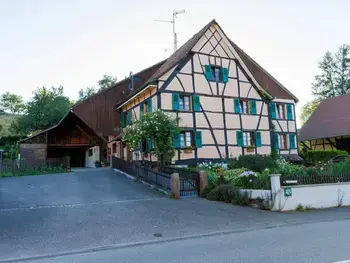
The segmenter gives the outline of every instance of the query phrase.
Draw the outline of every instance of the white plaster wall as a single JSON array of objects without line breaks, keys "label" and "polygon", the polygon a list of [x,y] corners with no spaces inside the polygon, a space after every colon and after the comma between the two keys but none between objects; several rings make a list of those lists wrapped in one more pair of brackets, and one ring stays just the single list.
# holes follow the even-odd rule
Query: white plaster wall
[{"label": "white plaster wall", "polygon": [[226,98],[224,99],[225,107],[225,112],[234,113],[234,101],[235,100]]},{"label": "white plaster wall", "polygon": [[[227,133],[228,144],[237,144],[237,142],[236,131],[234,131],[228,130]],[[238,148],[241,149],[241,147]]]},{"label": "white plaster wall", "polygon": [[161,93],[161,109],[172,109],[172,94],[170,93]]},{"label": "white plaster wall", "polygon": [[238,190],[243,194],[246,192],[248,193],[250,198],[253,199],[261,198],[264,199],[270,199],[272,198],[271,194],[271,190],[261,190],[243,189]]},{"label": "white plaster wall", "polygon": [[222,113],[223,112],[222,105],[222,100],[221,98],[213,97],[201,96],[200,99],[201,106],[203,107],[206,112],[206,110],[220,112]]},{"label": "white plaster wall", "polygon": [[233,157],[240,157],[238,156],[242,155],[242,149],[241,147],[233,146],[229,146],[228,151],[229,149],[229,157],[235,158]]},{"label": "white plaster wall", "polygon": [[159,78],[159,80],[164,80],[164,81],[168,79],[171,74],[175,69],[177,66],[174,66],[173,68]]},{"label": "white plaster wall", "polygon": [[226,142],[225,141],[224,131],[222,130],[216,130],[215,132],[214,130],[215,137],[216,139],[218,144],[223,144],[224,146]]},{"label": "white plaster wall", "polygon": [[[183,92],[183,90],[180,84],[178,79],[177,78],[173,78],[171,82],[170,82],[166,88],[168,90],[174,91]],[[177,74],[177,76],[180,76],[180,74]]]},{"label": "white plaster wall", "polygon": [[299,203],[305,207],[318,208],[322,208],[337,207],[339,204],[339,199],[342,198],[342,206],[350,206],[350,183],[340,183],[338,184],[330,184],[314,185],[292,186],[292,196],[288,197],[284,197],[284,191],[283,187],[276,197],[279,202],[280,206],[282,207],[282,211],[295,210]]},{"label": "white plaster wall", "polygon": [[[183,85],[183,86],[185,90],[185,92],[193,93],[193,89],[192,76],[188,75],[185,75],[177,74],[177,76],[180,80]],[[180,87],[182,92],[184,91],[182,89],[181,86]],[[177,84],[180,85],[180,83]]]},{"label": "white plaster wall", "polygon": [[155,97],[152,97],[152,111],[157,111],[158,105],[158,101],[157,96],[153,96]]},{"label": "white plaster wall", "polygon": [[196,93],[200,93],[205,94],[212,95],[212,93],[209,85],[210,85],[203,74],[194,74],[195,80]]},{"label": "white plaster wall", "polygon": [[[223,114],[221,113],[212,113],[206,112],[206,114],[208,118],[209,123],[210,123],[212,128],[223,128]],[[208,127],[209,127],[208,123],[207,126]]]},{"label": "white plaster wall", "polygon": [[257,115],[243,115],[241,116],[242,120],[242,129],[253,130],[257,129],[259,118],[261,116]]},{"label": "white plaster wall", "polygon": [[214,146],[204,146],[201,148],[197,148],[198,158],[219,158],[219,154],[216,147]]},{"label": "white plaster wall", "polygon": [[226,86],[224,94],[226,96],[238,97],[238,83],[236,79],[229,79],[229,80],[226,84]]},{"label": "white plaster wall", "polygon": [[[182,151],[180,151],[180,159],[182,160],[187,159],[191,159],[195,158],[195,152],[194,150],[190,153],[185,153]],[[178,155],[176,154],[175,154],[176,156]]]},{"label": "white plaster wall", "polygon": [[[95,166],[95,161],[100,161],[100,148],[99,146],[96,146],[92,147],[87,150],[86,150],[85,167],[90,168],[96,167]],[[92,149],[92,156],[89,156],[89,150]]]},{"label": "white plaster wall", "polygon": [[225,114],[226,122],[226,128],[229,129],[240,129],[241,125],[240,127],[240,119],[238,114]]},{"label": "white plaster wall", "polygon": [[179,116],[180,119],[179,124],[180,127],[193,127],[193,117],[192,113],[179,112],[178,116]]},{"label": "white plaster wall", "polygon": [[263,117],[262,115],[261,119],[258,129],[269,129],[269,118],[267,117]]},{"label": "white plaster wall", "polygon": [[[273,125],[274,123],[275,128],[275,132],[288,132],[287,125],[287,120],[272,120]],[[282,127],[282,131],[281,129]]]},{"label": "white plaster wall", "polygon": [[289,131],[290,132],[296,132],[296,122],[294,121],[288,121]]},{"label": "white plaster wall", "polygon": [[186,73],[190,74],[192,73],[192,69],[191,60],[190,61],[189,60],[181,70],[180,72],[182,73]]},{"label": "white plaster wall", "polygon": [[257,147],[257,153],[263,155],[267,155],[271,153],[271,147],[269,146],[260,146],[262,147]]},{"label": "white plaster wall", "polygon": [[210,131],[208,130],[200,130],[202,133],[202,144],[213,144],[215,143],[212,135]]},{"label": "white plaster wall", "polygon": [[238,74],[239,80],[245,81],[249,81],[248,80],[244,74],[241,70],[242,69],[238,68]]},{"label": "white plaster wall", "polygon": [[[244,98],[248,98],[248,94],[249,90],[251,90],[249,94],[249,98],[254,98],[254,94],[250,94],[251,92],[254,88],[250,88],[253,86],[249,83],[244,82],[240,82],[240,97]],[[261,97],[257,97],[255,98],[259,98]]]}]

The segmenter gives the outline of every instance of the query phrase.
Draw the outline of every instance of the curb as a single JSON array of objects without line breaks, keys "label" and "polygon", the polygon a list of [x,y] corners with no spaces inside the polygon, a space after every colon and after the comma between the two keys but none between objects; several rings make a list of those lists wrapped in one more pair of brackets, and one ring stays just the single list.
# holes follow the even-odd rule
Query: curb
[{"label": "curb", "polygon": [[128,178],[134,181],[138,181],[146,185],[150,188],[155,190],[169,197],[171,196],[170,192],[163,189],[157,186],[151,184],[141,179],[135,179],[137,178],[129,174],[117,169],[112,169],[116,172],[117,174],[117,172],[122,174]]}]

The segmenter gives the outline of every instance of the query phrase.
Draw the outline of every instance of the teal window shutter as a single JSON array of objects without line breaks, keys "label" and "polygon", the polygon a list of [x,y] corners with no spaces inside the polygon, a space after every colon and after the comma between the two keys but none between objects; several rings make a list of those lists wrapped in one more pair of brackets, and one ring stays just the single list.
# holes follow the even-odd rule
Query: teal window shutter
[{"label": "teal window shutter", "polygon": [[199,95],[193,95],[192,100],[193,98],[193,110],[197,112],[200,111],[200,99]]},{"label": "teal window shutter", "polygon": [[296,149],[295,134],[289,134],[289,141],[290,149]]},{"label": "teal window shutter", "polygon": [[255,115],[257,112],[256,105],[256,101],[252,100],[250,102],[250,114],[251,114]]},{"label": "teal window shutter", "polygon": [[125,118],[125,112],[122,112],[121,115],[121,127],[124,128],[126,127]]},{"label": "teal window shutter", "polygon": [[206,65],[204,66],[205,70],[205,76],[207,80],[213,80],[213,74],[212,69],[210,65]]},{"label": "teal window shutter", "polygon": [[276,119],[277,118],[276,111],[276,104],[275,103],[271,103],[270,105],[271,117],[272,119]]},{"label": "teal window shutter", "polygon": [[148,99],[147,104],[147,112],[152,112],[152,99],[150,99],[152,98]]},{"label": "teal window shutter", "polygon": [[153,148],[152,141],[150,138],[147,142],[147,150],[149,151]]},{"label": "teal window shutter", "polygon": [[127,110],[127,125],[131,125],[132,121],[132,113],[130,109],[128,112]]},{"label": "teal window shutter", "polygon": [[177,134],[173,136],[173,144],[174,148],[180,148],[180,134]]},{"label": "teal window shutter", "polygon": [[287,104],[286,108],[287,106],[287,119],[289,120],[293,120],[293,116],[292,109],[293,106],[291,104]]},{"label": "teal window shutter", "polygon": [[227,83],[228,81],[228,69],[226,68],[222,68],[222,79],[224,83]]},{"label": "teal window shutter", "polygon": [[179,109],[179,94],[175,93],[173,93],[172,96],[172,109],[178,111]]},{"label": "teal window shutter", "polygon": [[144,113],[144,105],[142,102],[139,107],[140,107],[140,118],[141,120]]},{"label": "teal window shutter", "polygon": [[256,147],[261,147],[262,144],[261,139],[261,132],[256,132],[255,135],[255,141]]},{"label": "teal window shutter", "polygon": [[240,100],[238,99],[234,99],[234,105],[235,113],[240,113]]},{"label": "teal window shutter", "polygon": [[279,149],[279,145],[278,134],[274,134],[273,136],[274,142],[274,147],[275,149]]},{"label": "teal window shutter", "polygon": [[242,147],[244,146],[243,139],[243,132],[241,131],[236,131],[237,143],[238,146]]},{"label": "teal window shutter", "polygon": [[195,144],[196,148],[201,148],[202,146],[202,132],[200,131],[195,131]]}]

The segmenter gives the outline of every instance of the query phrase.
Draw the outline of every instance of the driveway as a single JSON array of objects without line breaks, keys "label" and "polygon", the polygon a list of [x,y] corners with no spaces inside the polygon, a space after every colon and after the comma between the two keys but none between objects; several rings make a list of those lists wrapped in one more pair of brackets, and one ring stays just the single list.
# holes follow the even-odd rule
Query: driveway
[{"label": "driveway", "polygon": [[142,243],[184,239],[191,239],[201,236],[208,236],[275,228],[288,225],[295,225],[323,221],[331,221],[349,218],[349,209],[338,209],[300,213],[276,213],[222,203],[212,202],[197,198],[185,198],[178,200],[173,200],[168,198],[140,183],[134,182],[113,170],[100,168],[102,169],[77,170],[69,174],[48,175],[0,179],[0,261],[24,258],[49,257],[57,255],[63,255],[110,249],[120,246],[128,246]]}]

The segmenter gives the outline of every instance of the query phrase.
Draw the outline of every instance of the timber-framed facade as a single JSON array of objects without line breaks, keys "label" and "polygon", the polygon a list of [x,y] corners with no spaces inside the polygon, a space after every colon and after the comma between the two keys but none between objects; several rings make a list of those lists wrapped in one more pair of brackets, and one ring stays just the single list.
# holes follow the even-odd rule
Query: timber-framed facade
[{"label": "timber-framed facade", "polygon": [[[177,164],[188,164],[211,160],[220,160],[230,157],[249,154],[270,154],[273,148],[281,154],[298,154],[298,146],[296,133],[295,106],[297,98],[286,89],[229,39],[214,19],[188,41],[165,62],[144,86],[134,92],[116,107],[121,113],[122,127],[130,125],[132,119],[137,119],[146,112],[161,109],[169,114],[181,118],[178,124],[182,131],[174,140],[177,152],[173,161]],[[126,146],[119,142],[112,149],[116,156],[126,159],[140,159],[155,160],[155,157],[144,154],[144,149],[130,154]]]}]

